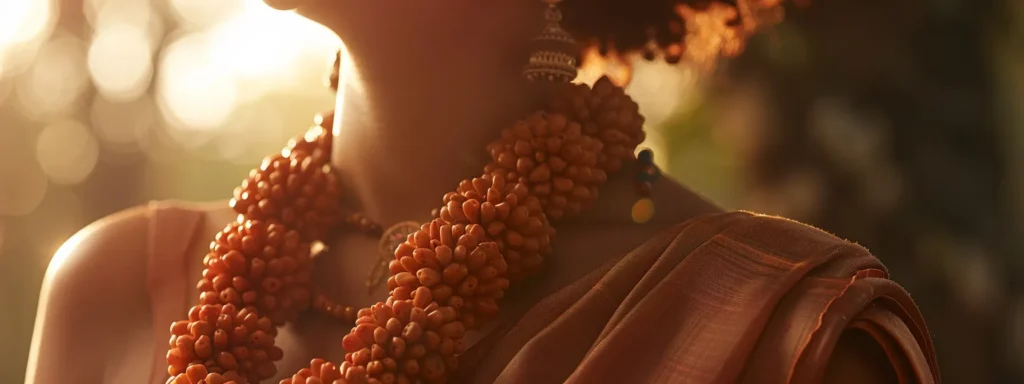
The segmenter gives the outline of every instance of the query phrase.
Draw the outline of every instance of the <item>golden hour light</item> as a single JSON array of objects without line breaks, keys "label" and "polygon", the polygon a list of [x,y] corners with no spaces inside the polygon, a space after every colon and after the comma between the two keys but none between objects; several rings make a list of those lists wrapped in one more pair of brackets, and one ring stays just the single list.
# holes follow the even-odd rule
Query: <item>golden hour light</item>
[{"label": "golden hour light", "polygon": [[18,84],[17,92],[23,107],[27,113],[37,118],[63,114],[76,106],[75,104],[86,90],[89,81],[86,66],[86,46],[84,42],[68,33],[62,32],[40,47],[36,55],[34,64]]},{"label": "golden hour light", "polygon": [[113,100],[130,100],[138,97],[148,89],[153,73],[151,54],[152,49],[146,32],[143,28],[127,23],[112,22],[97,28],[88,52],[88,66],[93,82],[104,97]]},{"label": "golden hour light", "polygon": [[40,165],[51,181],[57,184],[76,184],[86,179],[93,170],[98,160],[99,150],[97,141],[88,127],[80,122],[69,120],[61,120],[48,125],[39,133],[36,148],[37,159]]},{"label": "golden hour light", "polygon": [[57,15],[54,0],[34,0],[30,1],[18,0],[0,0],[0,62],[4,57],[7,51],[32,42],[43,37],[52,26]]},{"label": "golden hour light", "polygon": [[1024,383],[1024,209],[1024,0],[296,0],[0,0],[0,338],[7,353],[0,361],[0,384],[605,383]]},{"label": "golden hour light", "polygon": [[213,60],[213,53],[208,36],[197,33],[191,33],[180,37],[165,48],[162,56],[157,85],[157,97],[166,119],[178,130],[214,130],[224,123],[236,107],[236,97],[235,82],[229,70]]},{"label": "golden hour light", "polygon": [[337,47],[339,43],[336,37],[324,28],[311,23],[295,13],[277,11],[269,8],[260,2],[251,0],[243,3],[238,12],[220,24],[212,28],[210,32],[211,49],[215,65],[228,69],[235,76],[241,79],[251,79],[263,82],[281,78],[294,67],[296,61],[312,49],[322,52],[329,52]]}]

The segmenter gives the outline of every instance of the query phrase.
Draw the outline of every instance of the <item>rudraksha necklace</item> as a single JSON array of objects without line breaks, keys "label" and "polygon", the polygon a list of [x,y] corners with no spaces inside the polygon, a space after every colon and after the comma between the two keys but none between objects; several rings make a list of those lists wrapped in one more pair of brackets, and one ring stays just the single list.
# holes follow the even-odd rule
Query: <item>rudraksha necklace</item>
[{"label": "rudraksha necklace", "polygon": [[[331,120],[322,118],[302,137],[292,140],[284,150],[265,159],[236,189],[230,205],[240,216],[216,235],[205,258],[203,276],[199,283],[200,303],[189,310],[188,319],[172,323],[167,359],[170,384],[255,384],[278,374],[275,364],[284,354],[274,341],[278,328],[310,307],[356,324],[341,342],[347,353],[340,365],[319,359],[281,382],[285,384],[354,383],[444,383],[457,369],[465,334],[497,316],[500,300],[510,286],[536,273],[552,253],[553,224],[594,204],[599,187],[626,164],[638,165],[638,191],[646,195],[656,173],[648,153],[642,153],[639,163],[633,152],[644,137],[637,104],[605,77],[591,87],[566,82],[574,76],[576,61],[560,52],[537,50],[524,72],[529,79],[556,82],[547,106],[504,130],[500,138],[487,146],[491,160],[479,176],[461,181],[455,190],[445,195],[433,218],[399,243],[387,268],[389,295],[386,301],[359,310],[339,305],[316,293],[311,283],[312,251],[329,233],[343,227],[380,235],[381,228],[359,214],[346,213],[341,206],[339,182],[330,168]],[[572,43],[556,23],[559,16],[552,3],[541,42]],[[650,218],[650,200],[645,198],[634,207],[633,217]]]}]

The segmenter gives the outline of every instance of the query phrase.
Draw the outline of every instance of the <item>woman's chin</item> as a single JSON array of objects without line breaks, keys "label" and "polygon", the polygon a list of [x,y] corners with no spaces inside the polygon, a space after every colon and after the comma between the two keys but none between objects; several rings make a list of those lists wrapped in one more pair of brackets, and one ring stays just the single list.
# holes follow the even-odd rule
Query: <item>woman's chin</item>
[{"label": "woman's chin", "polygon": [[292,10],[298,8],[308,2],[308,0],[264,0],[264,3],[273,8],[279,10]]}]

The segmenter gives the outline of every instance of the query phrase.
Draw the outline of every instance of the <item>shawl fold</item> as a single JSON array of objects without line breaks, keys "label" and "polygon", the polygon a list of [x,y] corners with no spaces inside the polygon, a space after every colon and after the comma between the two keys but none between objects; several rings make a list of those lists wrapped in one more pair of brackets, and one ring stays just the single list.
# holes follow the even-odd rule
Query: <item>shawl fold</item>
[{"label": "shawl fold", "polygon": [[785,219],[742,212],[735,212],[694,218],[655,237],[623,257],[606,265],[537,304],[514,324],[485,339],[461,356],[465,382],[528,383],[821,383],[828,362],[841,335],[850,330],[862,331],[879,345],[902,383],[939,383],[933,343],[918,309],[905,290],[889,279],[885,267],[864,248],[803,224]]}]

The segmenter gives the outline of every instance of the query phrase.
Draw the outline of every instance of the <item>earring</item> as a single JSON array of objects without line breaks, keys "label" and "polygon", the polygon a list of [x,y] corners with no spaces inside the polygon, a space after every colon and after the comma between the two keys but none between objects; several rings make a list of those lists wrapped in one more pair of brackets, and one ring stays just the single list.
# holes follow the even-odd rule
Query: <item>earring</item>
[{"label": "earring", "polygon": [[[562,0],[542,0],[547,6],[544,13],[545,25],[542,31],[533,41],[534,49],[530,56],[529,61],[523,70],[523,76],[531,82],[553,82],[564,83],[573,81],[577,75],[578,54],[580,49],[573,37],[561,27],[562,14],[557,5]],[[648,222],[654,215],[654,204],[651,194],[653,183],[661,175],[653,161],[653,152],[647,148],[637,155],[634,172],[636,176],[635,184],[638,197],[631,210],[631,216],[634,222],[640,224]]]},{"label": "earring", "polygon": [[545,25],[542,31],[533,41],[534,49],[530,56],[529,61],[523,70],[523,76],[530,81],[539,82],[543,81],[550,82],[569,82],[575,79],[577,75],[578,53],[579,49],[574,38],[561,27],[562,14],[557,5],[562,0],[542,0],[547,6],[544,12]]},{"label": "earring", "polygon": [[654,202],[651,196],[653,184],[660,176],[660,172],[654,163],[653,156],[653,151],[649,149],[643,149],[637,156],[637,160],[634,165],[636,191],[638,196],[638,200],[634,204],[631,211],[632,218],[635,223],[642,224],[653,218],[654,214]]}]

